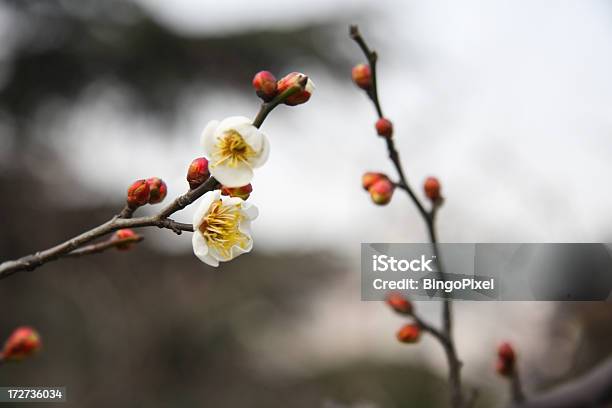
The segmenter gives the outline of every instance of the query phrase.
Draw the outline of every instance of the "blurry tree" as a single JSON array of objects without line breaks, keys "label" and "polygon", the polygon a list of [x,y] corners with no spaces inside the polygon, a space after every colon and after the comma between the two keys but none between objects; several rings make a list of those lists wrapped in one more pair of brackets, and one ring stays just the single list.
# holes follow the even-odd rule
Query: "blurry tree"
[{"label": "blurry tree", "polygon": [[0,62],[0,113],[14,125],[18,147],[24,147],[28,121],[36,110],[50,100],[69,100],[75,98],[89,84],[100,81],[116,84],[128,91],[138,107],[159,113],[173,113],[176,100],[183,91],[199,83],[232,86],[250,81],[253,73],[263,68],[282,73],[297,59],[309,60],[330,68],[343,63],[326,45],[335,25],[332,19],[325,23],[292,28],[189,36],[175,32],[154,20],[133,2],[113,0],[5,0],[2,4],[16,28],[10,32],[10,45]]}]

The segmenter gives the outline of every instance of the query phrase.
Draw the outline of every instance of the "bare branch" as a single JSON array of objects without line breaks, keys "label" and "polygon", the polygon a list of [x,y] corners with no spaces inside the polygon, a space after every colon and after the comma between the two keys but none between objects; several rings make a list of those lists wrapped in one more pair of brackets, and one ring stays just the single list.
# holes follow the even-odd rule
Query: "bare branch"
[{"label": "bare branch", "polygon": [[79,257],[92,254],[99,253],[112,248],[117,248],[122,245],[136,243],[140,242],[144,240],[144,238],[140,236],[136,236],[132,237],[128,237],[120,239],[115,239],[111,238],[101,242],[84,246],[65,255],[67,257]]},{"label": "bare branch", "polygon": [[511,403],[510,408],[574,408],[601,407],[608,406],[612,401],[612,358],[608,358],[607,360],[582,377],[566,383],[547,392],[530,398],[527,401]]},{"label": "bare branch", "polygon": [[526,399],[522,387],[519,373],[516,367],[514,367],[511,373],[509,381],[510,381],[510,386],[511,396],[513,403],[523,403]]},{"label": "bare branch", "polygon": [[[449,366],[449,380],[451,391],[451,405],[455,408],[464,407],[464,398],[462,393],[460,372],[462,364],[457,355],[452,334],[452,312],[451,301],[445,293],[442,314],[443,328],[441,332],[428,325],[422,327],[438,339],[444,348]],[[435,227],[435,217],[439,202],[434,204],[430,212],[424,206],[411,187],[404,173],[399,154],[392,137],[385,137],[389,157],[398,173],[399,182],[394,184],[405,191],[414,203],[425,222],[437,259],[438,268],[443,280],[445,278],[440,257]],[[373,103],[379,118],[383,118],[383,113],[378,94],[376,67],[378,56],[376,52],[370,49],[359,31],[358,27],[353,25],[350,29],[350,36],[358,45],[367,59],[370,66],[372,81],[371,87],[366,92]],[[419,324],[424,325],[423,320]]]},{"label": "bare branch", "polygon": [[157,214],[152,216],[133,218],[121,218],[117,216],[103,224],[81,234],[52,248],[14,260],[3,262],[0,266],[0,279],[5,278],[17,272],[26,270],[30,271],[46,263],[60,258],[86,244],[102,236],[120,229],[131,228],[149,227],[154,226],[169,229],[177,233],[184,231],[193,231],[193,227],[188,224],[182,224],[166,218],[170,215],[185,208],[207,192],[218,188],[218,182],[211,176],[207,181],[195,189],[190,190],[186,193],[178,197],[171,203]]},{"label": "bare branch", "polygon": [[[98,226],[56,246],[18,259],[4,262],[0,264],[0,280],[20,271],[31,271],[48,262],[67,256],[80,256],[100,252],[114,245],[108,243],[101,243],[83,247],[90,242],[109,233],[125,228],[157,227],[171,230],[179,235],[184,231],[193,232],[193,226],[189,224],[179,223],[167,217],[185,208],[207,192],[219,188],[220,184],[211,176],[206,182],[178,197],[155,216],[132,218],[135,209],[126,205],[115,217],[103,224]],[[262,103],[260,110],[253,122],[254,126],[258,128],[262,125],[268,115],[273,109],[292,95],[303,90],[307,83],[309,77],[303,76],[295,86],[290,87],[271,101],[267,103]]]},{"label": "bare branch", "polygon": [[448,344],[448,338],[439,330],[433,326],[426,322],[419,316],[414,313],[411,315],[414,320],[419,326],[422,330],[430,334],[434,337],[441,343],[444,348],[446,348]]}]

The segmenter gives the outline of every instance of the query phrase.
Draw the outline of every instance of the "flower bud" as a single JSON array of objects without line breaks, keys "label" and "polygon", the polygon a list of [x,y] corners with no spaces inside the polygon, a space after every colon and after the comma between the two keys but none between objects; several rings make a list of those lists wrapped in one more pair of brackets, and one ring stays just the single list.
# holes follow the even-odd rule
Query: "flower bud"
[{"label": "flower bud", "polygon": [[367,90],[371,87],[372,83],[372,77],[370,65],[361,63],[353,67],[352,72],[352,78],[356,85],[365,90]]},{"label": "flower bud", "polygon": [[441,187],[440,183],[438,179],[434,177],[428,177],[424,183],[424,191],[426,196],[432,201],[438,201],[441,197],[440,191]]},{"label": "flower bud", "polygon": [[167,186],[165,182],[161,179],[157,177],[147,179],[147,184],[149,185],[150,193],[149,200],[149,204],[154,204],[159,203],[163,201],[167,194]]},{"label": "flower bud", "polygon": [[123,251],[131,249],[134,245],[137,240],[141,237],[131,229],[120,229],[115,232],[112,239],[115,240],[127,240],[127,242],[120,243],[115,246],[118,250],[122,250]]},{"label": "flower bud", "polygon": [[[277,86],[278,93],[281,94],[293,87],[297,87],[300,89],[284,100],[284,104],[291,106],[299,105],[308,101],[315,87],[313,82],[303,74],[298,72],[292,72],[278,81]],[[303,82],[306,77],[306,81],[304,84]]]},{"label": "flower bud", "polygon": [[516,356],[513,348],[510,343],[504,342],[499,345],[498,350],[498,358],[496,366],[496,369],[499,374],[503,376],[507,376],[511,375],[514,370],[515,366]]},{"label": "flower bud", "polygon": [[142,179],[134,182],[129,188],[127,194],[127,204],[130,208],[135,209],[139,207],[148,203],[150,196],[150,189],[149,185],[146,180]]},{"label": "flower bud", "polygon": [[392,293],[387,296],[386,303],[395,311],[401,314],[411,315],[413,310],[413,306],[411,302],[405,297],[398,293]]},{"label": "flower bud", "polygon": [[206,181],[210,176],[208,168],[208,160],[202,156],[201,158],[197,158],[192,161],[189,167],[186,179],[187,179],[191,189],[194,189]]},{"label": "flower bud", "polygon": [[367,172],[362,175],[362,184],[363,188],[367,191],[374,184],[378,181],[382,179],[388,179],[388,178],[385,174],[381,173],[371,172]]},{"label": "flower bud", "polygon": [[40,350],[42,343],[39,335],[32,327],[22,326],[13,331],[9,338],[6,341],[2,353],[2,359],[7,361],[12,360],[20,360],[30,356],[39,350]]},{"label": "flower bud", "polygon": [[368,190],[370,194],[372,200],[375,204],[380,205],[384,205],[388,204],[391,200],[394,190],[394,186],[390,180],[384,178],[374,183]]},{"label": "flower bud", "polygon": [[413,323],[411,324],[406,324],[397,332],[396,336],[399,341],[403,343],[414,343],[418,342],[420,338],[421,332],[419,325]]},{"label": "flower bud", "polygon": [[253,77],[252,83],[257,95],[263,100],[267,102],[273,99],[277,94],[277,79],[273,74],[268,71],[260,71]]},{"label": "flower bud", "polygon": [[222,195],[234,197],[238,197],[244,200],[246,200],[249,198],[250,194],[253,190],[250,183],[244,186],[231,188],[231,187],[222,186],[221,193]]},{"label": "flower bud", "polygon": [[380,136],[389,138],[392,137],[393,131],[393,126],[391,121],[385,118],[381,118],[376,121],[375,127],[377,132]]}]

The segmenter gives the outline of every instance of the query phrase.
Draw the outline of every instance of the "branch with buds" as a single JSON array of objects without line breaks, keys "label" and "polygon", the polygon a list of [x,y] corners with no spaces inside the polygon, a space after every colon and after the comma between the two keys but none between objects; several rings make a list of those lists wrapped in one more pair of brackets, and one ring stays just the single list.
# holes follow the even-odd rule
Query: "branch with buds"
[{"label": "branch with buds", "polygon": [[[393,123],[384,116],[378,93],[378,86],[376,72],[376,67],[378,56],[376,52],[371,50],[356,26],[350,26],[350,37],[357,43],[369,63],[356,65],[352,71],[352,79],[359,88],[363,89],[373,104],[378,116],[375,126],[377,134],[385,140],[389,158],[397,171],[398,181],[392,181],[386,174],[369,172],[363,175],[362,182],[364,189],[368,191],[373,202],[378,205],[387,205],[391,200],[395,188],[399,188],[407,194],[417,208],[427,227],[428,232],[438,263],[438,267],[443,280],[444,277],[435,226],[435,222],[437,211],[444,201],[440,193],[440,182],[435,178],[431,177],[426,180],[424,186],[425,194],[431,204],[429,210],[425,207],[408,182],[403,169],[399,153],[396,148],[393,136]],[[457,355],[452,330],[452,309],[450,300],[446,297],[443,302],[442,317],[443,327],[439,330],[428,324],[413,313],[408,314],[415,322],[403,327],[398,334],[398,339],[403,342],[412,343],[418,341],[420,329],[433,335],[441,344],[445,352],[449,366],[449,381],[451,393],[451,406],[457,408],[466,407],[466,400],[462,391],[460,370],[462,364]]]},{"label": "branch with buds", "polygon": [[516,362],[516,354],[511,344],[507,342],[502,342],[498,348],[498,359],[496,365],[496,370],[500,376],[507,378],[509,381],[510,392],[513,403],[521,403],[525,401],[525,397],[522,388]]},{"label": "branch with buds", "polygon": [[[385,205],[391,201],[395,188],[399,188],[407,193],[424,220],[438,261],[438,266],[442,279],[444,279],[435,226],[436,213],[443,203],[440,182],[434,177],[429,177],[424,181],[423,188],[424,194],[432,205],[428,208],[424,205],[409,184],[402,167],[399,153],[396,148],[393,136],[394,131],[392,122],[384,116],[378,93],[376,72],[377,56],[376,52],[370,49],[356,26],[351,26],[350,35],[363,52],[368,62],[356,65],[352,71],[353,82],[366,93],[374,106],[378,117],[375,126],[377,134],[385,140],[389,158],[395,167],[398,177],[398,181],[393,181],[386,174],[375,172],[367,172],[362,177],[363,188],[369,193],[374,204]],[[523,391],[517,363],[516,353],[510,343],[505,342],[500,345],[497,352],[498,358],[496,368],[498,374],[508,380],[512,408],[570,408],[597,407],[612,402],[612,360],[607,361],[583,377],[553,390],[527,399]],[[468,399],[462,389],[460,371],[462,364],[457,355],[452,333],[452,312],[451,303],[447,296],[443,303],[442,317],[443,327],[439,329],[428,323],[416,313],[415,307],[408,299],[397,293],[388,294],[386,302],[394,311],[408,318],[410,322],[402,326],[395,336],[401,343],[415,343],[419,341],[422,331],[431,335],[443,346],[449,364],[450,404],[453,408],[472,407],[478,395],[474,389]]]},{"label": "branch with buds", "polygon": [[[250,223],[257,215],[257,207],[246,201],[252,190],[251,181],[255,170],[267,161],[270,144],[265,134],[259,130],[269,113],[280,104],[291,106],[302,104],[308,101],[314,89],[312,82],[306,75],[294,72],[277,81],[271,73],[263,71],[254,76],[253,85],[258,96],[263,100],[259,112],[253,121],[244,117],[236,116],[208,123],[201,137],[205,157],[196,158],[189,167],[187,174],[189,190],[176,198],[153,216],[134,217],[134,213],[142,206],[163,202],[167,194],[166,182],[156,177],[136,181],[128,188],[125,208],[108,221],[53,247],[13,260],[0,263],[0,280],[21,271],[31,271],[49,262],[68,257],[78,257],[102,252],[111,249],[128,250],[143,239],[131,229],[153,227],[170,230],[175,233],[193,232],[193,249],[196,256],[205,263],[216,266],[251,250],[253,242],[250,233]],[[203,197],[191,224],[177,222],[170,217],[195,202]],[[112,233],[111,237],[98,242],[93,242]]]}]

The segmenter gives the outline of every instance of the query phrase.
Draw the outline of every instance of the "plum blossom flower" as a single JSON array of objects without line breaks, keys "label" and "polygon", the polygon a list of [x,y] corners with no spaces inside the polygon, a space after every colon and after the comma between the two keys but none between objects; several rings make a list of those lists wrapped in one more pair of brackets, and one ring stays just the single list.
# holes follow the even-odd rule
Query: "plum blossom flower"
[{"label": "plum blossom flower", "polygon": [[219,263],[229,261],[240,255],[251,251],[253,244],[250,228],[250,223],[258,216],[258,210],[254,205],[237,197],[221,196],[221,190],[216,190],[205,193],[199,206],[194,215],[193,221],[194,233],[192,237],[193,253],[202,261],[211,266],[217,267]]},{"label": "plum blossom flower", "polygon": [[209,159],[209,170],[211,175],[226,187],[239,187],[249,184],[253,177],[253,169],[261,166],[267,161],[269,153],[269,142],[265,134],[255,127],[248,118],[237,116],[226,118],[220,122],[215,120],[209,122],[202,133],[201,141],[205,152]]}]

